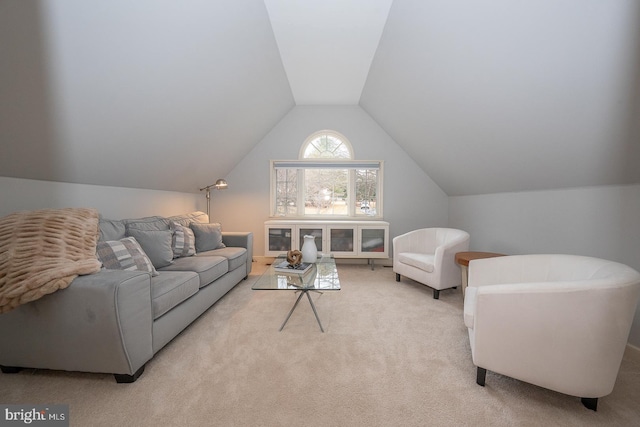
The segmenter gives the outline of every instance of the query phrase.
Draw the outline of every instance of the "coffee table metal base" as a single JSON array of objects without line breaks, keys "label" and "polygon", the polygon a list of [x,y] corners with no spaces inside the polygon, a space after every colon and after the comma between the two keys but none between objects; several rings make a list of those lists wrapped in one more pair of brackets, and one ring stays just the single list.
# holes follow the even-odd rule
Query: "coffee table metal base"
[{"label": "coffee table metal base", "polygon": [[[309,294],[310,289],[304,289],[295,292],[300,292],[300,294],[279,330],[282,331],[291,316],[298,304],[302,296],[306,294],[320,328],[321,332],[325,333],[321,323],[321,322],[317,313],[316,308]],[[321,294],[323,293],[315,290],[310,291],[317,292]]]}]

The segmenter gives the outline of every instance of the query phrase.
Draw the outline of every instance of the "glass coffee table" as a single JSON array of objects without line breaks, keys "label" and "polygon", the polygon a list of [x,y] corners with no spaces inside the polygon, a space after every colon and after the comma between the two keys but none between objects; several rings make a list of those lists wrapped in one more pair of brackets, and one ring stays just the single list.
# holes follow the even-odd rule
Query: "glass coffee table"
[{"label": "glass coffee table", "polygon": [[282,331],[287,322],[296,308],[301,298],[306,294],[315,315],[321,331],[324,331],[315,306],[309,294],[311,292],[335,291],[340,290],[340,285],[335,260],[332,256],[324,255],[318,258],[316,263],[312,265],[311,269],[303,274],[293,272],[289,273],[283,273],[275,271],[274,266],[286,260],[286,257],[283,255],[276,258],[272,265],[263,274],[255,283],[252,287],[253,290],[285,290],[299,292],[300,294],[287,316],[279,330]]}]

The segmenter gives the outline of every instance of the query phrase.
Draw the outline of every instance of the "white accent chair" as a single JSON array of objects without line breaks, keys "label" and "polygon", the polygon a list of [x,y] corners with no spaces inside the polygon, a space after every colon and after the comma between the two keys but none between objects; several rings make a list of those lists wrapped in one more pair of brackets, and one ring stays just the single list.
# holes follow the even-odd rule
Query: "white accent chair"
[{"label": "white accent chair", "polygon": [[402,275],[433,288],[433,298],[438,300],[440,290],[454,288],[461,285],[462,275],[459,267],[454,260],[456,253],[468,251],[469,247],[470,235],[462,230],[447,228],[425,228],[408,232],[393,239],[393,270],[396,274],[396,281],[400,281]]},{"label": "white accent chair", "polygon": [[470,261],[468,284],[464,301],[464,322],[468,329],[473,362],[477,369],[476,383],[484,387],[487,370],[565,394],[580,397],[585,407],[596,411],[598,399],[612,392],[620,366],[640,294],[640,273],[623,264],[596,258],[571,255],[518,255]]}]

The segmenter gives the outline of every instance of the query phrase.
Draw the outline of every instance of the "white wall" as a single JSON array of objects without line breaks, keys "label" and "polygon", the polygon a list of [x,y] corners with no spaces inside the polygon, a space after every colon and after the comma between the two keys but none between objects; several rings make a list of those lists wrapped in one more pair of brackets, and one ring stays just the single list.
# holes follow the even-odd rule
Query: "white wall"
[{"label": "white wall", "polygon": [[255,240],[254,253],[259,256],[264,254],[264,222],[269,219],[270,159],[284,160],[298,158],[300,147],[309,135],[319,130],[330,129],[343,134],[352,144],[357,160],[384,160],[384,219],[390,223],[390,233],[392,237],[412,229],[430,226],[445,226],[447,222],[447,196],[442,191],[366,112],[358,106],[298,106],[289,112],[226,177],[229,184],[229,190],[212,192],[211,211],[212,220],[222,222],[224,230],[244,230],[253,231]]},{"label": "white wall", "polygon": [[[499,252],[509,254],[542,253],[564,253],[598,257],[626,264],[640,271],[640,185],[578,188],[559,190],[449,197],[449,226],[467,230],[471,235],[471,250]],[[640,348],[640,305],[637,310],[629,342]]]},{"label": "white wall", "polygon": [[50,208],[81,207],[89,207],[96,208],[104,217],[112,219],[132,218],[156,215],[168,216],[191,212],[198,210],[205,211],[206,205],[204,195],[200,194],[101,186],[0,177],[0,217],[17,211]]}]

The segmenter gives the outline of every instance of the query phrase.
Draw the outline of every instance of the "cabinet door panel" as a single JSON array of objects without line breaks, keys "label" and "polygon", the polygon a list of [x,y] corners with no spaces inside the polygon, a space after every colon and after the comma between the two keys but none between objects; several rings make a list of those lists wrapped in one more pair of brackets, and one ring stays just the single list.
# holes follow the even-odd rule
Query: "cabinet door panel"
[{"label": "cabinet door panel", "polygon": [[388,233],[388,227],[382,226],[359,226],[359,246],[358,248],[360,256],[370,258],[384,258],[388,257],[389,242]]},{"label": "cabinet door panel", "polygon": [[385,229],[362,229],[362,234],[360,251],[364,253],[369,252],[384,252],[385,246]]},{"label": "cabinet door panel", "polygon": [[335,255],[352,255],[357,253],[356,237],[356,227],[348,227],[343,228],[329,228],[330,252]]},{"label": "cabinet door panel", "polygon": [[269,228],[268,233],[268,250],[271,252],[278,252],[289,251],[292,247],[292,243],[293,229],[284,227],[282,228]]}]

